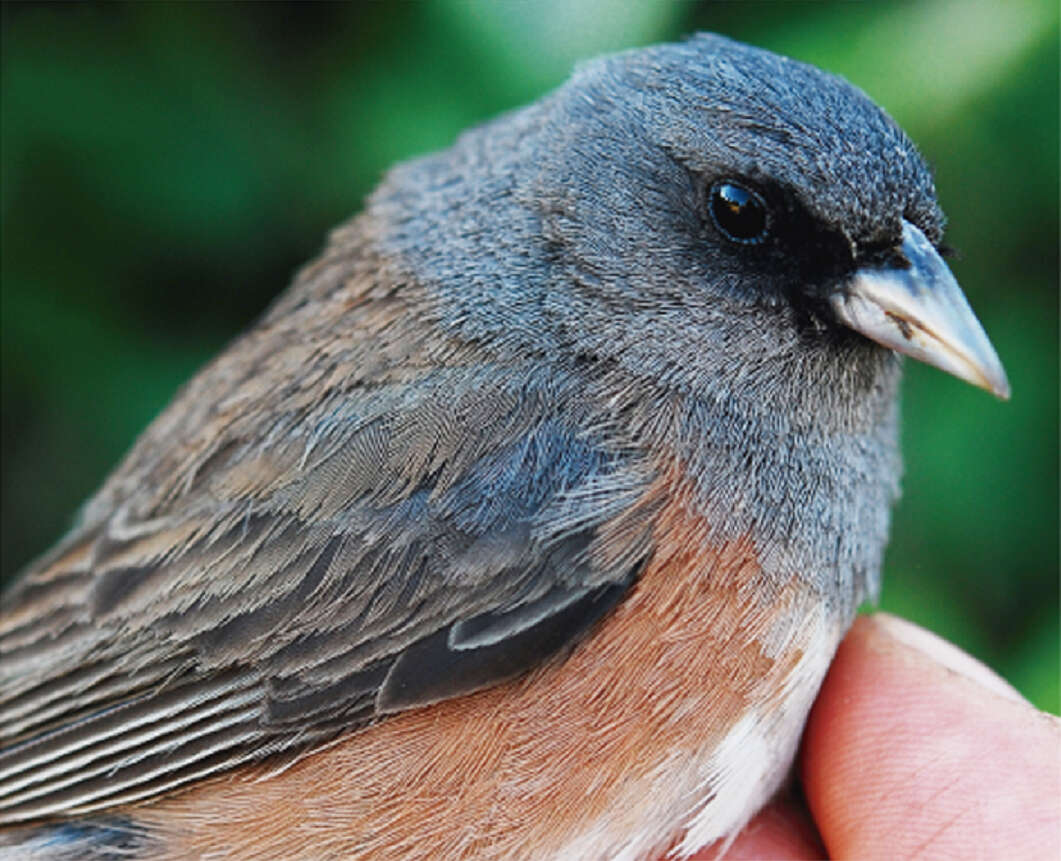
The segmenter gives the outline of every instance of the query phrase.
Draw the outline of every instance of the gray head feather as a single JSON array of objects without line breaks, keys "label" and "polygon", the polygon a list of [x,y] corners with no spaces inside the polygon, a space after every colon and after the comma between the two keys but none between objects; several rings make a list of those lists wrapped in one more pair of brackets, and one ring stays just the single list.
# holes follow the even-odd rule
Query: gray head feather
[{"label": "gray head feather", "polygon": [[[705,507],[722,532],[753,531],[770,566],[842,581],[854,599],[874,590],[898,477],[896,401],[897,357],[836,323],[821,299],[840,278],[897,241],[906,218],[937,243],[944,228],[929,169],[900,128],[856,87],[810,66],[710,34],[681,43],[619,54],[582,65],[567,84],[539,102],[464,134],[452,149],[394,169],[369,206],[384,225],[383,242],[429,290],[431,313],[445,329],[505,356],[541,355],[544,369],[595,368],[595,380],[606,376],[647,415],[659,409],[662,397],[680,396],[685,410],[678,447],[700,485]],[[771,202],[776,222],[772,242],[751,249],[726,242],[705,215],[711,183],[731,178],[752,183]],[[749,448],[759,461],[740,461]]]}]

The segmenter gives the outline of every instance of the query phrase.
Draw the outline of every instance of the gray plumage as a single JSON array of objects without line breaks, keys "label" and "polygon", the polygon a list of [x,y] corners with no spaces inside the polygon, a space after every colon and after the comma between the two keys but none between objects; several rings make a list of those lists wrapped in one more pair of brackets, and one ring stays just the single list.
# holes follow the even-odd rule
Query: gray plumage
[{"label": "gray plumage", "polygon": [[[712,36],[588,62],[556,93],[463,135],[451,149],[392,169],[361,215],[342,228],[261,321],[186,386],[86,506],[75,529],[4,597],[0,636],[0,823],[91,811],[150,796],[244,761],[300,750],[392,711],[462,693],[516,674],[573,641],[615,604],[653,551],[651,505],[619,535],[601,527],[634,508],[658,475],[663,452],[679,461],[696,490],[696,502],[720,543],[749,535],[769,577],[803,579],[843,621],[877,588],[890,505],[897,493],[897,357],[837,323],[823,298],[846,276],[897,246],[906,219],[938,245],[943,223],[928,170],[901,130],[857,89],[811,67]],[[773,207],[771,240],[753,250],[725,242],[706,216],[708,188],[731,176],[753,182]]]}]

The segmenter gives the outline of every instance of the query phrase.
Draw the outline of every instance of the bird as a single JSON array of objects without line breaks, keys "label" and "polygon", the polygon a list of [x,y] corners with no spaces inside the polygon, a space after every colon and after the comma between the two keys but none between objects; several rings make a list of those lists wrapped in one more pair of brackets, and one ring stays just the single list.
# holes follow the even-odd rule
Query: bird
[{"label": "bird", "polygon": [[854,85],[812,66],[709,33],[582,62],[566,83],[534,103],[466,131],[448,149],[397,165],[257,322],[185,385],[81,510],[68,535],[25,570],[3,597],[0,618],[0,857],[467,858],[679,858],[735,835],[787,780],[804,722],[833,655],[863,601],[875,599],[900,473],[898,398],[903,354],[1008,398],[1004,368],[945,262],[944,221],[929,166],[896,122]]}]

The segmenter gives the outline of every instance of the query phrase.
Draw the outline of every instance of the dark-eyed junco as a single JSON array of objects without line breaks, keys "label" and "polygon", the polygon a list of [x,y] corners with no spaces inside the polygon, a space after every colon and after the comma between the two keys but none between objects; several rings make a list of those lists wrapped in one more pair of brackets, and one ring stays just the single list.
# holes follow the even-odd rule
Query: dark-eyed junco
[{"label": "dark-eyed junco", "polygon": [[637,858],[668,851],[678,857],[735,834],[784,780],[815,692],[859,602],[875,594],[899,472],[896,403],[900,351],[1007,397],[1004,370],[939,253],[944,224],[928,169],[905,134],[855,87],[806,65],[707,34],[685,42],[621,54],[583,65],[566,85],[535,104],[464,134],[450,150],[398,166],[257,325],[189,382],[85,507],[74,530],[4,596],[0,641],[0,843],[45,857]]}]

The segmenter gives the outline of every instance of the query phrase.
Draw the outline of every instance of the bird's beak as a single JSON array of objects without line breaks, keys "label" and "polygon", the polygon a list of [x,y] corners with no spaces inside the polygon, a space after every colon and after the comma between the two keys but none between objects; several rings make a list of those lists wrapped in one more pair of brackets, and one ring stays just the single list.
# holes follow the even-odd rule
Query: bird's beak
[{"label": "bird's beak", "polygon": [[882,345],[932,365],[991,392],[1002,399],[1009,399],[1010,387],[1001,362],[951,272],[924,234],[916,226],[904,221],[900,252],[910,264],[908,268],[861,268],[831,298],[831,304],[841,322]]}]

